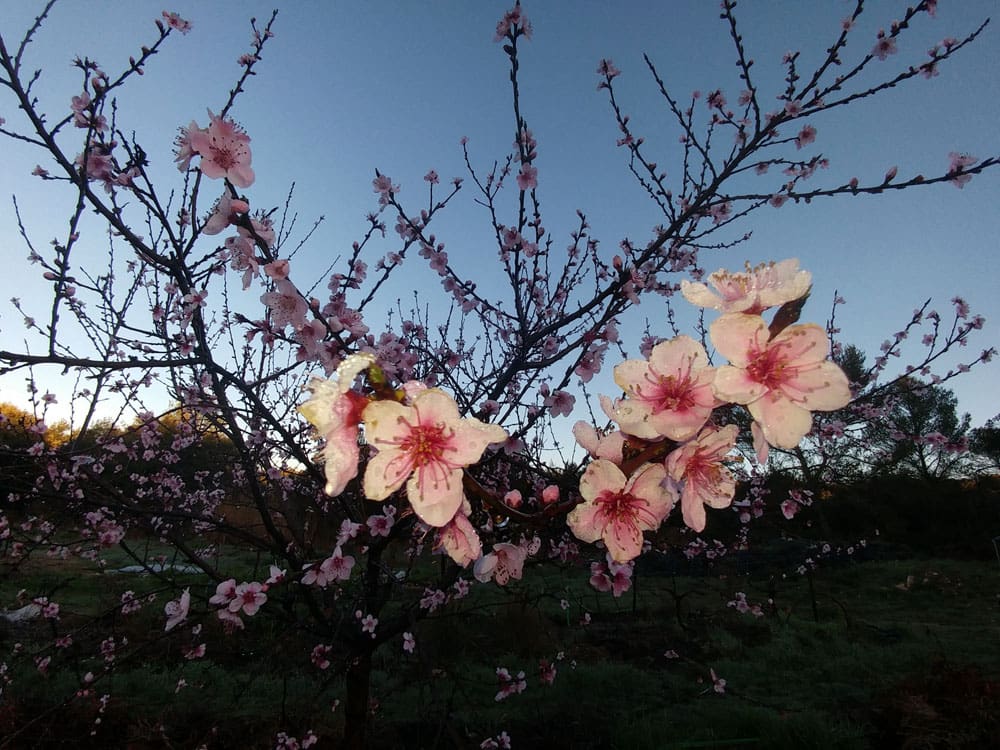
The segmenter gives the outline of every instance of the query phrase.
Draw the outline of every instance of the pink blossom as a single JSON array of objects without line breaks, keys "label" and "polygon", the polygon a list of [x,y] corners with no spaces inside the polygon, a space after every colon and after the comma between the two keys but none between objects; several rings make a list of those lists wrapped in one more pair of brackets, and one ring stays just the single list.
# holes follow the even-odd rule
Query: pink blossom
[{"label": "pink blossom", "polygon": [[681,280],[681,291],[685,298],[694,305],[719,310],[723,312],[742,312],[753,314],[801,298],[807,294],[811,286],[811,274],[798,268],[798,259],[788,259],[777,263],[773,262],[752,268],[747,264],[745,272],[731,273],[722,268],[709,276],[709,282],[717,291],[711,291],[706,284]]},{"label": "pink blossom", "polygon": [[379,193],[379,204],[384,206],[388,204],[392,196],[400,191],[399,185],[394,185],[391,180],[387,175],[377,173],[376,178],[372,181],[374,192]]},{"label": "pink blossom", "polygon": [[560,416],[570,416],[575,402],[575,397],[571,394],[562,390],[556,390],[544,399],[545,406],[549,407],[551,416],[555,417]]},{"label": "pink blossom", "polygon": [[324,491],[331,496],[337,496],[343,492],[347,484],[357,475],[359,458],[358,429],[362,412],[368,402],[358,394],[351,390],[355,377],[375,363],[375,357],[367,352],[348,356],[338,367],[336,383],[313,377],[308,386],[312,393],[311,398],[299,407],[299,412],[314,425],[325,441],[322,454],[327,481]]},{"label": "pink blossom", "polygon": [[[253,231],[241,225],[237,226],[237,231],[240,236],[255,246],[262,242],[269,248],[275,244],[276,237],[272,219],[268,216],[259,213],[250,217],[250,224]],[[280,259],[277,263],[281,263]]]},{"label": "pink blossom", "polygon": [[719,694],[725,694],[726,680],[717,676],[713,668],[710,671],[710,676],[713,683],[713,690]]},{"label": "pink blossom", "polygon": [[206,130],[197,129],[188,131],[188,140],[191,150],[201,156],[199,167],[205,176],[211,178],[227,178],[237,187],[248,188],[254,181],[254,173],[250,165],[252,157],[249,146],[250,138],[242,129],[231,120],[216,116],[209,110],[210,124]]},{"label": "pink blossom", "polygon": [[162,17],[166,20],[167,25],[171,28],[178,31],[183,34],[186,34],[192,29],[192,23],[182,18],[175,12],[169,12],[164,10],[162,13]]},{"label": "pink blossom", "polygon": [[517,183],[520,190],[525,191],[534,190],[537,186],[537,168],[527,163],[523,163],[516,178]]},{"label": "pink blossom", "polygon": [[792,520],[799,510],[800,506],[794,499],[787,499],[781,503],[781,511],[784,517],[788,520]]},{"label": "pink blossom", "polygon": [[560,494],[559,486],[554,485],[547,485],[542,492],[542,500],[543,504],[547,505],[558,501]]},{"label": "pink blossom", "polygon": [[676,491],[663,485],[667,472],[660,464],[643,464],[628,479],[615,464],[599,458],[589,464],[580,482],[580,492],[585,501],[571,511],[566,521],[575,536],[585,542],[592,543],[600,539],[604,541],[611,559],[618,563],[625,563],[638,556],[642,551],[643,531],[657,529],[676,501]]},{"label": "pink blossom", "polygon": [[91,99],[87,91],[83,91],[79,96],[73,96],[71,100],[71,108],[74,113],[74,123],[77,128],[88,128],[90,125],[90,119],[87,111],[91,104]]},{"label": "pink blossom", "polygon": [[732,204],[728,201],[723,201],[711,205],[709,209],[709,215],[713,218],[713,223],[717,225],[722,223],[731,217],[732,209]]},{"label": "pink blossom", "polygon": [[258,582],[244,582],[237,586],[235,592],[235,598],[228,604],[228,609],[231,613],[238,614],[241,610],[248,616],[253,616],[267,600],[267,597],[263,590],[263,586]]},{"label": "pink blossom", "polygon": [[203,234],[214,235],[219,233],[239,220],[239,214],[246,214],[250,209],[249,204],[244,200],[232,197],[231,192],[227,189],[214,205],[212,214],[206,220],[202,226],[201,230]]},{"label": "pink blossom", "polygon": [[495,580],[498,585],[506,585],[510,579],[521,580],[523,567],[527,554],[526,550],[522,547],[507,543],[497,543],[490,554],[484,556],[475,562],[474,571],[475,578],[483,583]]},{"label": "pink blossom", "polygon": [[369,462],[364,478],[364,493],[371,500],[384,500],[407,482],[407,496],[416,514],[428,525],[440,527],[448,523],[459,509],[463,498],[462,484],[463,468],[478,461],[489,444],[505,441],[507,434],[500,426],[483,423],[473,418],[461,418],[454,400],[440,389],[428,389],[416,394],[411,406],[389,401],[376,401],[366,407],[363,414],[366,425],[366,440],[379,451]]},{"label": "pink blossom", "polygon": [[605,58],[600,60],[596,73],[610,80],[620,75],[621,71],[616,67],[612,60]]},{"label": "pink blossom", "polygon": [[977,161],[976,157],[966,154],[962,154],[955,152],[949,152],[949,162],[948,175],[952,177],[950,183],[961,189],[972,179],[972,175],[964,173],[965,168],[972,165]]},{"label": "pink blossom", "polygon": [[325,670],[329,668],[331,664],[328,658],[332,651],[332,647],[324,644],[317,644],[313,649],[311,653],[311,661],[319,670]]},{"label": "pink blossom", "polygon": [[127,590],[121,596],[121,613],[124,615],[132,614],[141,609],[142,605],[141,601],[136,598],[134,592],[130,590]]},{"label": "pink blossom", "polygon": [[708,94],[706,98],[707,107],[721,110],[725,109],[727,102],[725,97],[721,90],[717,89]]},{"label": "pink blossom", "polygon": [[375,631],[378,624],[378,620],[379,619],[370,614],[368,614],[360,618],[362,632],[370,634],[372,638],[376,637]]},{"label": "pink blossom", "polygon": [[591,564],[591,576],[589,580],[590,585],[601,592],[611,592],[616,599],[631,588],[634,563],[619,564],[613,561],[609,554],[604,562],[596,561]]},{"label": "pink blossom", "polygon": [[285,259],[278,259],[264,266],[265,274],[270,278],[277,280],[287,279],[289,272],[289,261]]},{"label": "pink blossom", "polygon": [[190,161],[196,154],[191,144],[191,134],[198,132],[205,132],[200,129],[195,121],[191,121],[187,127],[180,127],[174,142],[175,146],[175,161],[180,171],[186,171],[190,166]]},{"label": "pink blossom", "polygon": [[75,163],[84,171],[88,180],[100,181],[104,183],[107,190],[113,181],[114,160],[110,153],[105,147],[98,145],[92,145],[85,152],[81,152],[75,159]]},{"label": "pink blossom", "polygon": [[349,579],[356,559],[349,555],[344,555],[340,546],[337,546],[332,554],[318,566],[309,566],[302,578],[302,584],[307,585],[316,585],[325,589],[330,582],[339,581],[345,581]]},{"label": "pink blossom", "polygon": [[412,654],[415,650],[415,639],[412,633],[407,631],[403,633],[403,650],[407,653]]},{"label": "pink blossom", "polygon": [[799,149],[814,142],[816,140],[817,130],[811,125],[805,125],[799,133],[796,139],[796,147]]},{"label": "pink blossom", "polygon": [[423,595],[419,603],[420,608],[428,611],[428,613],[432,613],[440,607],[444,606],[447,601],[447,596],[445,592],[439,589],[425,588]]},{"label": "pink blossom", "polygon": [[614,370],[615,381],[626,394],[626,398],[616,403],[614,415],[623,432],[645,439],[665,437],[679,441],[693,437],[707,420],[716,403],[712,385],[715,375],[715,369],[708,366],[707,354],[701,344],[686,336],[679,336],[671,340],[659,343],[653,349],[648,360],[629,359],[617,365]]},{"label": "pink blossom", "polygon": [[392,516],[384,514],[374,514],[368,518],[366,522],[369,532],[372,537],[388,537],[394,524],[394,520]]},{"label": "pink blossom", "polygon": [[269,569],[269,576],[265,583],[268,586],[276,585],[284,582],[286,577],[286,570],[281,569],[272,564]]},{"label": "pink blossom", "polygon": [[454,516],[451,521],[439,530],[435,547],[444,551],[455,563],[464,568],[481,557],[482,553],[481,543],[478,535],[468,518],[468,514],[472,510],[467,501],[463,501],[463,506]]},{"label": "pink blossom", "polygon": [[512,695],[523,692],[526,688],[526,683],[524,671],[519,672],[515,679],[505,667],[497,668],[496,673],[500,689],[494,698],[497,702],[501,701]]},{"label": "pink blossom", "polygon": [[740,614],[752,614],[756,617],[762,617],[764,613],[759,605],[750,605],[747,601],[745,592],[736,592],[734,600],[727,602],[727,606],[735,608]]},{"label": "pink blossom", "polygon": [[719,317],[710,327],[710,337],[717,350],[732,363],[718,368],[714,387],[720,399],[746,405],[769,445],[792,450],[811,429],[811,411],[832,411],[843,407],[851,400],[851,394],[847,378],[839,367],[826,359],[828,345],[825,331],[815,324],[793,325],[783,329],[772,341],[766,322],[758,316],[732,313]]},{"label": "pink blossom", "polygon": [[179,599],[168,602],[165,606],[165,612],[167,616],[167,620],[165,626],[165,631],[169,631],[185,620],[188,616],[190,604],[190,596],[189,589],[186,588],[182,593]]},{"label": "pink blossom", "polygon": [[623,433],[619,430],[603,435],[599,434],[597,430],[590,424],[581,420],[575,423],[573,429],[573,434],[578,444],[588,452],[591,457],[607,459],[613,463],[618,464],[622,463],[625,438]]},{"label": "pink blossom", "polygon": [[682,486],[681,501],[683,520],[688,527],[699,532],[705,529],[706,518],[704,505],[715,508],[727,507],[731,502],[735,492],[736,482],[725,463],[735,445],[738,429],[734,424],[718,429],[706,427],[695,439],[680,446],[668,455],[664,464],[669,478]]},{"label": "pink blossom", "polygon": [[306,302],[293,284],[286,279],[275,282],[274,290],[261,295],[260,300],[268,309],[275,327],[282,329],[289,325],[297,329],[306,323],[305,316],[309,309]]},{"label": "pink blossom", "polygon": [[888,56],[897,53],[896,41],[894,37],[885,35],[881,30],[878,35],[878,39],[871,53],[880,60],[886,60]]},{"label": "pink blossom", "polygon": [[209,599],[209,603],[214,605],[227,606],[236,596],[236,580],[232,578],[217,584],[216,593]]},{"label": "pink blossom", "polygon": [[494,41],[500,41],[513,31],[515,36],[522,35],[529,39],[532,34],[532,28],[530,22],[524,14],[518,2],[515,7],[505,13],[501,20],[497,23]]},{"label": "pink blossom", "polygon": [[514,489],[507,492],[504,497],[504,503],[509,507],[515,509],[519,508],[523,502],[523,498],[522,493],[518,490]]},{"label": "pink blossom", "polygon": [[242,284],[244,290],[249,288],[252,281],[258,272],[259,263],[254,251],[254,245],[242,236],[233,236],[225,240],[225,247],[233,270],[243,271]]}]

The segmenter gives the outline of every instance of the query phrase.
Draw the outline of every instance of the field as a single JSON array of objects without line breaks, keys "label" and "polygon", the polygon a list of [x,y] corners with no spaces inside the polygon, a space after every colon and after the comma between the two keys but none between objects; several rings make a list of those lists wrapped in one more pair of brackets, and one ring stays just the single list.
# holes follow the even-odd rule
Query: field
[{"label": "field", "polygon": [[[634,589],[618,599],[591,590],[580,570],[535,570],[514,591],[478,586],[468,598],[417,625],[415,653],[405,654],[400,643],[387,643],[375,654],[371,746],[378,748],[474,747],[505,730],[516,747],[631,748],[978,748],[1000,734],[1000,569],[994,561],[910,560],[848,560],[803,576],[756,565],[747,576],[728,564],[671,573],[655,566],[639,567]],[[20,588],[48,592],[62,604],[60,632],[80,623],[75,640],[83,644],[96,614],[104,632],[145,645],[127,654],[89,695],[72,696],[80,683],[68,648],[64,668],[43,677],[29,659],[13,660],[0,711],[0,747],[273,747],[277,731],[301,737],[310,729],[320,737],[319,747],[335,747],[341,728],[343,680],[309,663],[315,637],[274,620],[254,617],[245,633],[228,636],[210,620],[197,640],[188,632],[163,633],[162,598],[129,618],[107,615],[126,588],[144,596],[161,588],[155,577],[102,572],[41,560],[0,581],[0,604],[9,608]],[[6,655],[50,641],[50,622],[0,624],[0,652]],[[497,702],[496,667],[525,672],[527,690]],[[203,602],[215,589],[194,574],[189,579],[193,600]],[[760,617],[728,605],[738,591],[763,609]],[[552,685],[543,684],[538,669],[543,658],[558,670]],[[204,659],[186,660],[183,652],[197,641],[208,644]],[[242,561],[249,575],[266,563],[248,555]]]}]

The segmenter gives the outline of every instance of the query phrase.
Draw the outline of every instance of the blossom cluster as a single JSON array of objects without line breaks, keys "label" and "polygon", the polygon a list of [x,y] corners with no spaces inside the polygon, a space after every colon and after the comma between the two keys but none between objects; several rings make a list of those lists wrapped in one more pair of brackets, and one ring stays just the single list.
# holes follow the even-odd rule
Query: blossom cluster
[{"label": "blossom cluster", "polygon": [[[340,495],[359,472],[359,428],[363,423],[365,440],[371,453],[362,482],[363,495],[372,501],[384,501],[404,487],[409,506],[424,524],[440,530],[440,545],[455,560],[464,566],[481,557],[481,546],[475,530],[467,518],[471,508],[464,498],[464,468],[479,461],[488,447],[508,439],[504,428],[460,415],[455,401],[444,391],[413,381],[385,392],[392,398],[375,398],[373,394],[365,395],[352,388],[357,377],[370,370],[377,380],[385,379],[372,354],[363,353],[347,357],[338,368],[336,382],[314,379],[310,385],[312,396],[299,410],[314,425],[324,440],[323,458],[327,480],[326,493],[332,496]],[[520,567],[495,561],[502,571],[515,570],[519,578]]]},{"label": "blossom cluster", "polygon": [[[645,360],[631,359],[617,365],[613,373],[625,396],[614,400],[602,396],[602,407],[618,428],[603,436],[587,423],[578,422],[573,433],[593,458],[579,484],[583,501],[566,518],[572,531],[583,542],[603,541],[611,563],[625,564],[643,551],[643,532],[656,530],[679,499],[685,524],[697,532],[706,526],[705,506],[720,508],[731,504],[737,484],[728,464],[739,433],[737,425],[720,425],[712,417],[718,407],[731,404],[744,405],[753,417],[752,432],[758,460],[766,461],[768,446],[793,449],[812,427],[811,411],[831,411],[846,406],[852,395],[843,371],[827,358],[826,331],[814,324],[792,325],[811,286],[811,276],[793,259],[732,273],[722,270],[709,275],[709,284],[682,282],[681,291],[691,303],[723,312],[710,328],[710,339],[717,352],[728,358],[729,364],[713,367],[702,344],[684,335],[655,345]],[[636,464],[636,457],[656,456],[658,447],[667,451],[665,458]],[[760,314],[772,307],[780,308],[769,325]]]},{"label": "blossom cluster", "polygon": [[252,156],[249,146],[250,138],[241,127],[228,118],[216,115],[209,110],[209,125],[202,129],[193,120],[187,128],[181,128],[176,143],[176,164],[181,171],[188,170],[193,156],[200,156],[199,168],[205,176],[213,179],[224,178],[241,188],[248,188],[254,181],[254,173],[251,166]]},{"label": "blossom cluster", "polygon": [[[616,366],[613,376],[625,395],[615,400],[602,396],[602,407],[618,428],[601,435],[590,425],[578,421],[573,432],[592,457],[579,483],[580,503],[568,513],[567,522],[575,537],[585,542],[604,542],[608,560],[591,570],[593,586],[619,595],[628,588],[631,571],[627,564],[642,552],[645,532],[656,530],[679,500],[685,524],[700,532],[706,525],[705,507],[728,507],[737,483],[729,467],[739,430],[714,418],[717,408],[731,404],[745,405],[753,419],[752,431],[758,460],[766,461],[768,445],[790,450],[812,429],[811,411],[832,411],[846,405],[852,396],[845,374],[827,358],[825,331],[815,324],[794,325],[812,281],[794,259],[732,273],[722,270],[708,276],[708,284],[683,282],[680,290],[691,303],[723,312],[710,328],[710,338],[717,352],[727,357],[730,363],[711,367],[704,345],[685,335],[654,345],[645,360],[629,359]],[[299,408],[325,441],[322,451],[329,496],[340,495],[366,464],[360,488],[367,499],[383,502],[405,488],[405,499],[423,524],[437,530],[436,546],[463,567],[475,562],[475,578],[502,584],[519,577],[531,544],[498,542],[486,556],[471,517],[473,509],[466,494],[465,469],[481,460],[488,447],[508,439],[504,428],[461,415],[451,395],[413,380],[391,389],[374,354],[364,352],[344,358],[333,381],[314,379],[309,386],[313,396]],[[326,562],[307,571],[308,584],[348,578],[353,559],[343,557],[339,547]],[[390,534],[395,509],[368,522],[372,536]],[[559,500],[559,487],[546,487],[546,505]],[[762,318],[763,311],[779,307],[770,324]],[[359,377],[368,374],[368,389],[355,387]],[[367,454],[362,462],[361,425]],[[512,501],[517,491],[504,495]]]}]

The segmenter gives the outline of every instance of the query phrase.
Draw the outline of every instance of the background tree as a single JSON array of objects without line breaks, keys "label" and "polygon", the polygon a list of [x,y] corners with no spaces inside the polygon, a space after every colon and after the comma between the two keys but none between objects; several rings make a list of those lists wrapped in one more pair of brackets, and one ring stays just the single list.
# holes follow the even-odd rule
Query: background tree
[{"label": "background tree", "polygon": [[898,380],[886,396],[887,414],[885,421],[871,426],[865,437],[875,456],[873,473],[897,474],[931,480],[963,476],[971,469],[968,453],[971,416],[966,414],[959,417],[957,399],[952,391],[942,386],[924,383],[912,376]]},{"label": "background tree", "polygon": [[970,448],[975,454],[987,460],[989,469],[994,472],[1000,471],[1000,429],[997,418],[990,419],[981,427],[973,429],[971,433]]}]

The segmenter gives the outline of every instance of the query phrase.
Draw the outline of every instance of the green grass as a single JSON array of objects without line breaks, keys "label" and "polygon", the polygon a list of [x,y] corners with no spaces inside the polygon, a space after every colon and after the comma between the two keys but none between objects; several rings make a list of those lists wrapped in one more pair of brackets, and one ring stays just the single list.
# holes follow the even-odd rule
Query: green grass
[{"label": "green grass", "polygon": [[[908,725],[945,740],[972,733],[994,731],[1000,673],[1000,574],[987,563],[928,560],[852,564],[813,573],[815,605],[806,578],[698,577],[640,576],[634,600],[631,591],[618,600],[594,592],[580,573],[535,569],[513,590],[474,586],[471,597],[416,626],[418,653],[406,656],[397,641],[387,644],[374,655],[372,747],[468,747],[506,729],[517,747],[640,748],[860,748],[885,746],[887,733]],[[87,746],[101,692],[113,695],[91,747],[102,746],[112,730],[153,745],[160,725],[174,747],[268,746],[279,728],[336,737],[343,712],[330,711],[333,700],[344,698],[342,679],[311,667],[307,654],[320,639],[268,618],[248,618],[246,633],[226,636],[211,622],[197,639],[187,632],[162,633],[162,598],[131,618],[105,617],[99,630],[147,644],[122,661],[92,695],[60,708],[59,702],[80,684],[72,667],[41,679],[30,660],[21,659],[10,671],[14,681],[0,707],[0,734],[37,716],[62,717],[31,726],[38,744],[59,746],[58,737],[75,736],[76,746]],[[110,575],[78,562],[41,561],[0,582],[0,607],[10,607],[18,590],[50,591],[63,606],[63,629],[76,627],[81,668],[93,668],[93,655],[81,646],[99,635],[87,627],[88,618],[109,610],[127,587],[141,594],[161,587],[155,576]],[[0,632],[0,653],[8,654],[16,641],[27,651],[46,642],[45,622],[16,631]],[[527,691],[495,702],[497,666],[527,673]],[[739,614],[724,605],[737,590],[769,610],[765,618]],[[214,587],[200,576],[183,577],[202,610]],[[554,685],[543,686],[537,672],[539,659],[553,660],[562,652]],[[250,579],[269,562],[241,554],[234,562]],[[182,651],[195,639],[209,643],[205,660],[186,662]],[[728,681],[724,696],[712,691],[709,668]],[[936,702],[937,722],[929,725],[919,700]],[[591,612],[591,624],[579,625],[583,611]],[[667,648],[678,652],[678,660],[664,657]],[[114,555],[109,565],[128,564]],[[984,701],[992,684],[993,705]]]},{"label": "green grass", "polygon": [[[455,714],[465,718],[464,727],[481,726],[480,739],[503,728],[530,746],[554,746],[643,748],[684,747],[851,748],[876,747],[880,705],[904,679],[925,677],[936,671],[974,665],[986,680],[1000,678],[1000,612],[997,607],[1000,578],[992,567],[979,563],[934,560],[859,564],[814,573],[816,618],[806,579],[795,576],[777,582],[776,612],[760,619],[724,607],[737,589],[746,592],[751,602],[766,603],[768,582],[744,578],[646,578],[640,582],[634,618],[630,594],[617,601],[603,598],[599,613],[585,585],[571,582],[567,598],[585,601],[594,619],[586,629],[577,625],[578,611],[569,618],[547,599],[542,601],[528,649],[511,649],[510,633],[524,630],[524,615],[515,608],[497,618],[449,618],[421,638],[434,652],[434,663],[474,685],[436,704],[412,700],[427,723],[456,724]],[[528,672],[529,690],[500,704],[488,705],[496,682],[483,663]],[[554,686],[545,688],[533,674],[538,658],[552,658],[556,649],[565,651]],[[724,697],[710,690],[709,668],[728,680]],[[393,711],[404,724],[409,698],[394,702]],[[435,638],[448,637],[450,661],[436,650]],[[549,588],[566,590],[566,581],[550,573]],[[582,695],[588,706],[601,706],[598,717],[580,711]],[[381,731],[389,738],[394,719],[387,713]],[[682,657],[671,662],[662,655],[670,647]],[[682,593],[681,615],[678,620],[674,599]]]}]

